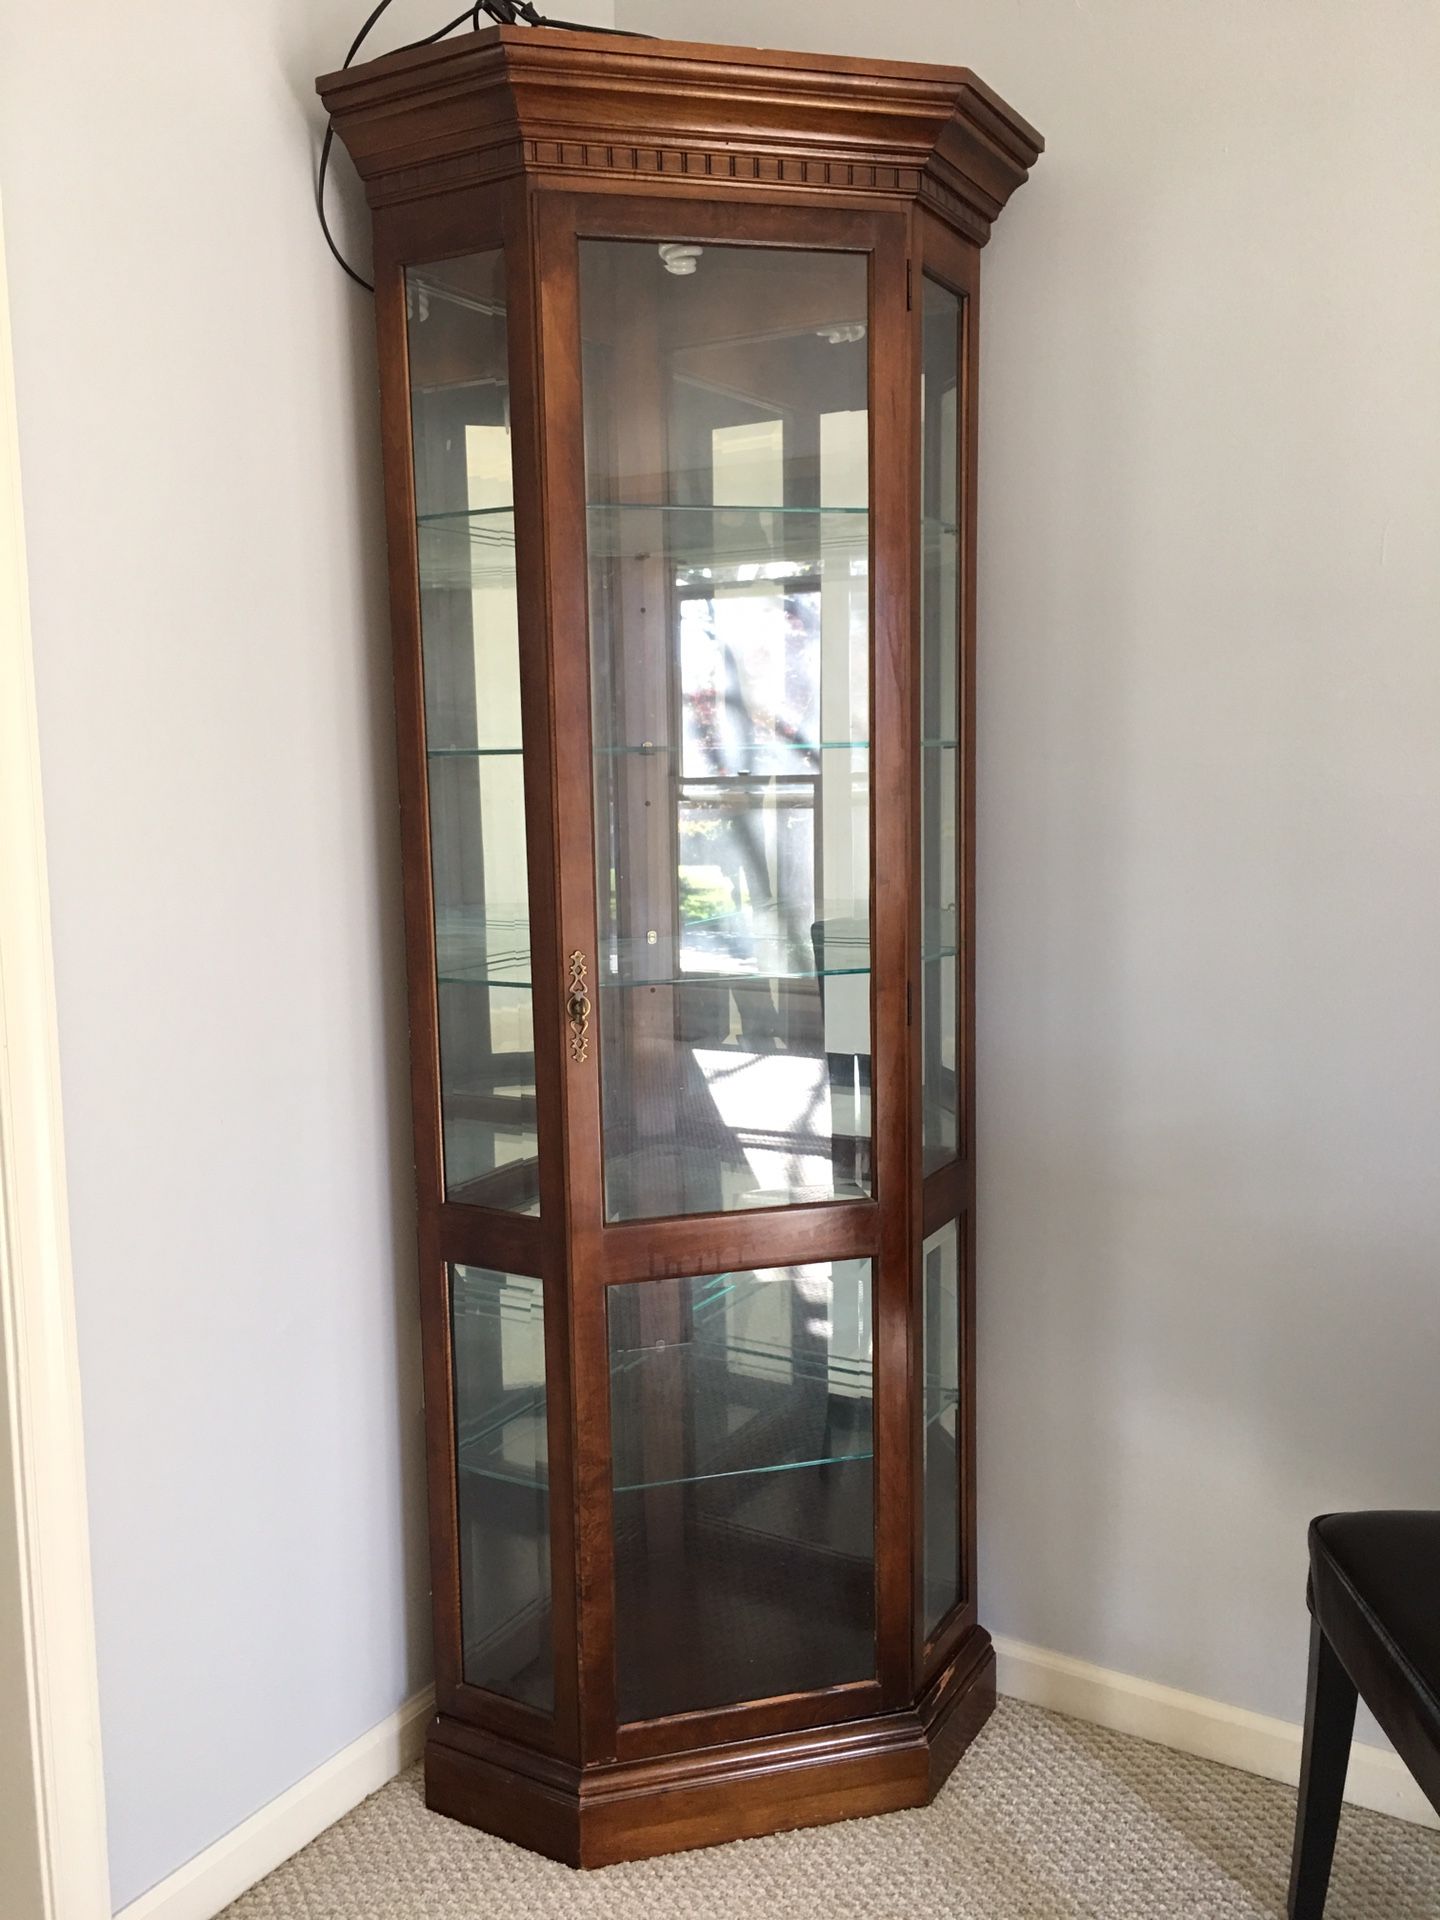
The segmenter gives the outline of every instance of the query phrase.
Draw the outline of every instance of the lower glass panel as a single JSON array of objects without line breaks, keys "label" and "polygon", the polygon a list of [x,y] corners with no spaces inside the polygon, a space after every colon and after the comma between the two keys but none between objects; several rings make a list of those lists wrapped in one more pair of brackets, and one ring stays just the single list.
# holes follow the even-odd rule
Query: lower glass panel
[{"label": "lower glass panel", "polygon": [[544,1330],[542,1284],[538,1279],[455,1265],[451,1279],[464,1682],[550,1713],[554,1701]]},{"label": "lower glass panel", "polygon": [[616,1654],[619,1719],[631,1722],[871,1679],[875,1674],[871,1262],[853,1260],[617,1285],[608,1294],[614,1495]]},{"label": "lower glass panel", "polygon": [[958,1226],[953,1220],[926,1239],[923,1251],[923,1377],[924,1383],[923,1514],[924,1635],[930,1639],[943,1620],[964,1598],[962,1546],[960,1534],[961,1479],[961,1312]]}]

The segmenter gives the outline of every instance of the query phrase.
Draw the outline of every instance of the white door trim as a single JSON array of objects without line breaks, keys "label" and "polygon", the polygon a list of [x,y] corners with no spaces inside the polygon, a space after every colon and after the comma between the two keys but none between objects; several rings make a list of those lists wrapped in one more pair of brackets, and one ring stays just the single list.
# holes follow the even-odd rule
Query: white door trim
[{"label": "white door trim", "polygon": [[57,1032],[9,313],[0,222],[0,1475],[0,1521],[14,1537],[1,1544],[0,1577],[18,1578],[18,1594],[0,1595],[0,1666],[25,1705],[30,1753],[7,1778],[0,1841],[35,1863],[40,1905],[34,1920],[109,1920],[110,1904],[82,1431],[62,1133]]}]

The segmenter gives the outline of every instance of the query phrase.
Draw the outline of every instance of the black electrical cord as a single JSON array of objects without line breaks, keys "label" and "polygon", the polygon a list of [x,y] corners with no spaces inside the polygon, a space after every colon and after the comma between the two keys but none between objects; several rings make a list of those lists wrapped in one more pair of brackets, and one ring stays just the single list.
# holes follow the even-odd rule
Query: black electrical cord
[{"label": "black electrical cord", "polygon": [[[469,22],[479,32],[483,15],[502,25],[520,24],[564,30],[614,34],[624,37],[649,37],[630,33],[623,29],[598,27],[550,19],[539,14],[530,0],[478,0],[441,28],[399,48],[399,52],[435,44]],[[317,216],[328,248],[343,271],[359,286],[372,294],[375,287],[344,258],[330,230],[323,198],[334,136],[333,119],[327,123],[318,161],[315,192]],[[373,28],[393,1],[380,0],[357,33],[344,59],[341,70],[348,69]]]}]

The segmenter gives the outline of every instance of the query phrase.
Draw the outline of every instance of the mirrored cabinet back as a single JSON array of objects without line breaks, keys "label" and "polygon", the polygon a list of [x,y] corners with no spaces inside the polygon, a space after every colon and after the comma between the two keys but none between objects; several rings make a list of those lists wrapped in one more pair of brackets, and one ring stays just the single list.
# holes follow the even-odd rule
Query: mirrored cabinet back
[{"label": "mirrored cabinet back", "polygon": [[1036,133],[969,71],[503,26],[329,75],[318,88],[366,185],[373,221],[402,819],[437,1684],[424,1772],[431,1807],[578,1866],[606,1863],[927,1802],[993,1705],[995,1658],[975,1606],[973,1081],[976,392],[980,248],[1041,149]]}]

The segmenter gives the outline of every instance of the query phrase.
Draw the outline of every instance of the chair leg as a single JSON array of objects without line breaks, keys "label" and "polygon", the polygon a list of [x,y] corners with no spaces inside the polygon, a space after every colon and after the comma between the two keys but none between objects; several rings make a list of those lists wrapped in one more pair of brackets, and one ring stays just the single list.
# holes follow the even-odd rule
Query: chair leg
[{"label": "chair leg", "polygon": [[1357,1691],[1319,1625],[1312,1620],[1306,1715],[1297,1818],[1288,1903],[1289,1920],[1322,1920],[1328,1889],[1356,1711]]}]

